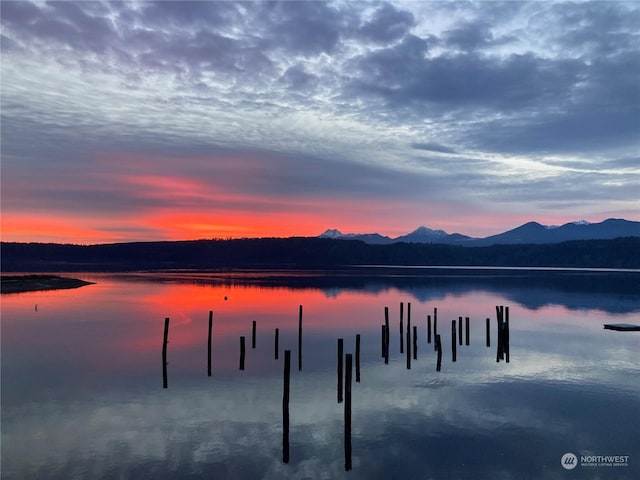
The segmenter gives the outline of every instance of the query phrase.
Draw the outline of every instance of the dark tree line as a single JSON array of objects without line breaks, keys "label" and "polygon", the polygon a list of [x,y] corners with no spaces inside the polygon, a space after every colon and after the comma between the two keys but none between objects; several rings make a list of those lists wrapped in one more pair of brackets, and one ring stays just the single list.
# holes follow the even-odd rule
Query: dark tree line
[{"label": "dark tree line", "polygon": [[388,245],[372,245],[356,240],[340,240],[317,238],[281,238],[120,243],[116,244],[84,245],[3,242],[0,247],[2,271],[125,271],[145,269],[190,268],[198,269],[231,267],[242,268],[321,268],[356,265],[507,266],[608,268],[640,268],[640,237],[625,237],[611,240],[584,240],[542,245],[496,245],[485,247],[468,247],[440,244],[419,244],[399,243]]}]

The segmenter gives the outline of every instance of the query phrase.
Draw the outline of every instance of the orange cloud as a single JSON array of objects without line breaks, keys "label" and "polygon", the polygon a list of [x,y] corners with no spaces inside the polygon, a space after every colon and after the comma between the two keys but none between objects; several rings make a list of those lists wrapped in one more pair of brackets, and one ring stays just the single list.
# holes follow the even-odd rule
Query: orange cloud
[{"label": "orange cloud", "polygon": [[89,219],[68,216],[51,218],[51,216],[42,214],[16,214],[3,212],[1,223],[2,229],[2,241],[31,242],[39,242],[76,243],[81,244],[93,242],[97,243],[114,241],[113,233],[89,226]]}]

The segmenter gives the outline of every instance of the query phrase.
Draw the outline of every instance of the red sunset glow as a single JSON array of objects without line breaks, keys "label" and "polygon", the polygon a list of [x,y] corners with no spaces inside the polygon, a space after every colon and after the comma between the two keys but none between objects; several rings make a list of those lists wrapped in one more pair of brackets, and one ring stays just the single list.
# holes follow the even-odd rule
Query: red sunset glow
[{"label": "red sunset glow", "polygon": [[[240,162],[239,171],[244,172],[229,185],[223,181],[215,183],[196,176],[147,174],[136,171],[147,162],[143,158],[130,174],[114,173],[92,174],[90,178],[91,194],[75,175],[71,182],[60,186],[71,196],[87,196],[82,202],[60,201],[35,205],[30,199],[30,189],[45,189],[46,178],[36,175],[32,184],[19,191],[19,185],[9,185],[3,193],[24,199],[28,208],[16,207],[4,208],[1,221],[3,241],[91,244],[149,240],[190,240],[208,238],[224,238],[316,236],[328,228],[338,228],[344,233],[378,233],[393,237],[408,233],[421,225],[474,236],[486,236],[515,227],[529,219],[520,212],[504,212],[498,217],[479,207],[473,212],[456,203],[432,202],[418,209],[405,199],[336,197],[324,198],[320,193],[255,191],[239,188],[247,169],[255,167],[256,171],[263,169],[255,160]],[[562,224],[569,220],[561,215],[545,214],[534,219],[543,224]],[[593,221],[603,220],[594,215],[582,218]],[[252,175],[248,183],[261,183]]]},{"label": "red sunset glow", "polygon": [[[272,348],[274,328],[280,329],[281,347],[296,348],[299,305],[303,305],[303,329],[312,338],[331,339],[338,331],[345,335],[360,333],[374,341],[379,338],[380,325],[384,323],[384,307],[389,306],[389,319],[396,339],[399,318],[399,304],[404,301],[404,318],[406,323],[410,302],[412,323],[420,333],[420,342],[424,342],[427,315],[433,315],[433,308],[437,306],[439,331],[448,332],[452,321],[467,316],[471,319],[471,335],[474,340],[484,338],[485,318],[491,318],[491,329],[495,330],[495,303],[511,305],[511,324],[514,332],[534,331],[544,326],[564,325],[580,330],[587,329],[600,332],[607,313],[597,310],[575,311],[561,305],[548,304],[533,310],[491,293],[479,290],[462,294],[444,293],[427,301],[418,300],[406,291],[391,288],[375,293],[365,291],[274,288],[262,288],[254,286],[190,284],[186,278],[165,282],[137,280],[130,276],[126,286],[102,274],[87,274],[82,277],[98,283],[75,290],[48,292],[32,292],[11,297],[3,306],[3,321],[10,322],[12,334],[23,335],[39,349],[45,340],[52,343],[54,353],[68,349],[81,352],[96,363],[95,368],[105,369],[140,361],[141,355],[156,360],[165,317],[170,317],[170,347],[172,354],[179,355],[201,350],[206,343],[208,312],[214,311],[214,347],[216,351],[216,368],[237,369],[238,337],[245,336],[250,345],[252,322],[256,320],[260,349]],[[103,365],[102,356],[94,356],[92,344],[83,342],[71,344],[72,339],[57,335],[57,323],[68,321],[71,315],[73,327],[78,333],[101,337],[101,344],[119,353]],[[33,335],[33,327],[38,326],[39,335]],[[9,346],[14,338],[4,339]],[[38,312],[34,310],[33,304],[39,304]],[[99,325],[109,325],[105,330]]]},{"label": "red sunset glow", "polygon": [[[256,211],[235,208],[231,211],[217,210],[215,205],[208,211],[204,208],[187,209],[166,207],[140,213],[122,212],[97,216],[81,213],[29,213],[3,212],[1,221],[2,241],[13,242],[27,242],[88,244],[111,243],[134,241],[177,240],[309,236],[316,236],[328,228],[337,228],[344,233],[378,233],[392,237],[403,235],[428,222],[410,224],[401,217],[402,206],[396,210],[386,204],[373,212],[372,206],[351,204],[347,207],[331,202],[324,206],[310,207],[306,213],[299,212],[301,206],[292,202],[291,211],[286,211],[287,205],[280,204],[277,209]],[[454,219],[442,218],[436,226],[432,222],[430,228],[439,228],[451,233],[484,236],[495,234],[519,226],[524,220],[523,216],[513,214],[497,219],[490,215],[467,218],[461,215]],[[566,217],[546,216],[535,220],[542,224],[557,225],[566,223]],[[220,203],[233,202],[233,197],[220,197]],[[386,229],[380,229],[383,218]],[[603,218],[592,218],[595,223]],[[268,198],[262,204],[269,204]],[[259,199],[253,199],[257,203],[261,203]]]}]

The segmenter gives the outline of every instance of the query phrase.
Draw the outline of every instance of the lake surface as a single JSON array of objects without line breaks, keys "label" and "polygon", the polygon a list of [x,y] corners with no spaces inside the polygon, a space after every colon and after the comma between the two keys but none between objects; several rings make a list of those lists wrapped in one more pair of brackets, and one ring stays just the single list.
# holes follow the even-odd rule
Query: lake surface
[{"label": "lake surface", "polygon": [[[640,478],[640,333],[603,330],[603,323],[640,323],[640,272],[619,272],[366,268],[331,272],[247,272],[143,274],[81,274],[74,276],[97,283],[80,289],[2,295],[2,397],[2,479],[336,479],[489,479]],[[355,353],[355,334],[361,335],[361,382],[352,384],[352,471],[345,471],[344,404],[337,401],[337,338],[344,338],[344,353]],[[283,463],[283,350],[291,350],[289,464]],[[510,362],[496,361],[497,304],[510,307]],[[410,302],[411,324],[417,326],[417,357],[407,370],[406,355],[400,353],[399,320],[402,301],[405,327]],[[470,317],[470,345],[457,346],[457,361],[452,363],[451,320]],[[436,308],[443,349],[441,372],[437,372],[434,345],[427,343],[426,319]],[[380,356],[384,306],[389,307],[390,333],[389,365]],[[165,317],[169,317],[167,389],[162,388],[162,343]],[[207,376],[208,312],[213,310],[212,377]],[[298,306],[303,305],[302,370],[298,369]],[[246,336],[245,370],[239,371],[240,337]],[[563,467],[560,459],[568,452],[576,456],[573,470]],[[274,359],[274,329],[279,328],[279,359]],[[491,347],[486,347],[486,318],[491,318]],[[252,348],[252,321],[256,321],[256,347]],[[624,456],[615,463],[597,456]]]}]

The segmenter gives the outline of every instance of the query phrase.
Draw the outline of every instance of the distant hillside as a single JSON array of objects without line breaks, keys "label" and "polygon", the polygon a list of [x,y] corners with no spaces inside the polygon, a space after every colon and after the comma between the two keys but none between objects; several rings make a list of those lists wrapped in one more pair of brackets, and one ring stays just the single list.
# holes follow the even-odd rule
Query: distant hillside
[{"label": "distant hillside", "polygon": [[640,237],[628,237],[611,240],[597,240],[575,241],[544,245],[496,245],[485,247],[466,247],[455,245],[415,243],[395,243],[387,245],[371,245],[358,240],[338,240],[322,238],[307,238],[181,241],[177,242],[151,242],[93,245],[88,246],[32,243],[2,243],[0,247],[3,272],[120,271],[167,269],[248,268],[322,268],[355,265],[506,266],[610,268],[640,268]]},{"label": "distant hillside", "polygon": [[472,241],[469,245],[478,246],[501,244],[520,244],[524,243],[541,244],[559,243],[564,241],[577,240],[611,239],[620,237],[635,236],[640,236],[640,223],[621,219],[608,219],[599,223],[573,222],[557,227],[548,227],[535,222],[530,222],[504,233]]},{"label": "distant hillside", "polygon": [[407,235],[392,238],[375,233],[363,234],[344,234],[334,228],[321,233],[320,238],[345,239],[361,240],[371,244],[389,244],[402,242],[409,243],[431,243],[470,246],[488,246],[498,244],[548,244],[574,240],[612,239],[622,237],[640,237],[640,222],[629,221],[622,219],[608,219],[599,223],[590,223],[582,221],[568,223],[561,226],[545,226],[535,222],[529,222],[509,231],[483,238],[474,238],[458,233],[450,234],[442,230],[435,230],[422,226]]},{"label": "distant hillside", "polygon": [[387,244],[395,242],[390,237],[384,236],[377,233],[359,234],[344,234],[336,229],[328,229],[317,237],[320,238],[349,240],[359,240],[369,244]]},{"label": "distant hillside", "polygon": [[420,243],[430,243],[455,244],[472,239],[470,237],[456,233],[450,234],[442,230],[433,230],[423,226],[406,235],[397,237],[393,242]]}]

